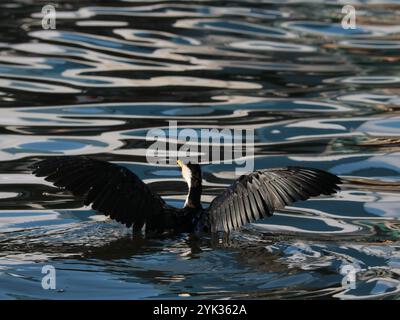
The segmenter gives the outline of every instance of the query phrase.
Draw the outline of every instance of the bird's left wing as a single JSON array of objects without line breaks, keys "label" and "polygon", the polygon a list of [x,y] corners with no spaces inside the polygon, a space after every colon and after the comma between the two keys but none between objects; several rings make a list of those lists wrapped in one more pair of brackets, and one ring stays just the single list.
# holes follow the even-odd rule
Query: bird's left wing
[{"label": "bird's left wing", "polygon": [[337,184],[341,183],[340,178],[326,171],[311,168],[293,167],[270,169],[256,171],[240,177],[229,187],[212,201],[208,209],[211,222],[211,228],[212,232],[224,231],[226,232],[237,229],[247,223],[253,222],[264,217],[272,215],[275,210],[280,209],[298,200],[305,200],[313,196],[317,196],[323,194],[328,195],[334,193],[340,189]]},{"label": "bird's left wing", "polygon": [[145,183],[131,171],[124,167],[114,164],[81,156],[63,156],[59,157],[52,157],[36,163],[32,166],[33,172],[36,176],[41,177],[57,186],[65,189],[77,196],[83,196],[85,205],[92,204],[92,208],[129,227],[133,225],[134,230],[140,230],[146,222],[150,221],[154,222],[161,214],[165,203],[157,194],[153,193]]}]

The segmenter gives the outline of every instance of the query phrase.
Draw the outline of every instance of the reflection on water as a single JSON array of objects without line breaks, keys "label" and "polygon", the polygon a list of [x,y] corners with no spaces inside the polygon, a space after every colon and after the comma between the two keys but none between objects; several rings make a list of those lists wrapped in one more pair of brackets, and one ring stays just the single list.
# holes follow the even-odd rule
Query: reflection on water
[{"label": "reflection on water", "polygon": [[[43,298],[57,299],[114,298],[322,298],[355,299],[400,297],[399,196],[400,191],[399,50],[399,3],[395,1],[352,1],[357,9],[357,29],[341,29],[341,8],[336,1],[246,1],[225,2],[211,1],[192,2],[186,1],[64,1],[57,6],[57,30],[42,30],[41,25],[41,6],[34,1],[16,1],[0,4],[4,25],[0,47],[0,265],[0,299]],[[153,128],[167,128],[170,120],[177,120],[181,128],[253,128],[255,132],[255,167],[262,168],[289,165],[310,166],[328,170],[344,178],[343,191],[334,196],[315,199],[288,207],[271,218],[237,232],[220,245],[212,239],[195,240],[186,235],[170,239],[132,239],[129,230],[96,214],[67,193],[59,191],[43,180],[31,176],[27,168],[34,161],[44,156],[84,154],[124,164],[149,183],[172,204],[182,206],[186,189],[178,170],[172,166],[155,167],[146,163],[147,131]],[[234,165],[204,163],[204,201],[208,202],[234,178]],[[44,264],[53,264],[57,271],[57,291],[41,290],[41,269]],[[341,268],[347,265],[358,267],[356,289],[343,289]]]}]

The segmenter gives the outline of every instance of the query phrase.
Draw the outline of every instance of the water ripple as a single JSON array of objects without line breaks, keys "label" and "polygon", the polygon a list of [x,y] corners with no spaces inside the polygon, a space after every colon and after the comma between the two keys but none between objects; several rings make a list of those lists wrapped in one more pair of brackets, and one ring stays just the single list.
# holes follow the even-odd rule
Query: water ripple
[{"label": "water ripple", "polygon": [[[197,4],[181,1],[118,1],[105,5],[93,5],[95,1],[83,0],[79,2],[65,1],[57,7],[57,30],[43,30],[41,26],[41,5],[33,3],[27,6],[14,2],[0,4],[5,13],[0,48],[0,279],[0,299],[43,298],[47,299],[216,298],[280,298],[399,299],[399,251],[400,137],[399,45],[398,2],[393,0],[350,1],[357,8],[357,28],[344,30],[340,25],[342,3],[335,1],[297,1],[245,0],[230,2],[203,1]],[[172,204],[182,207],[186,190],[178,169],[170,165],[151,166],[146,159],[148,129],[167,129],[171,120],[178,121],[178,132],[188,129],[255,129],[255,167],[308,166],[328,170],[341,176],[344,183],[340,193],[294,204],[233,234],[221,244],[207,238],[196,241],[186,235],[163,239],[132,238],[129,230],[84,206],[79,199],[30,174],[28,166],[38,159],[51,155],[87,155],[121,164],[133,171]],[[204,204],[208,203],[235,178],[235,164],[204,162],[203,166]],[[40,290],[41,265],[51,262],[57,269],[58,292]],[[344,289],[340,269],[347,265],[357,267],[357,285],[355,289]]]}]

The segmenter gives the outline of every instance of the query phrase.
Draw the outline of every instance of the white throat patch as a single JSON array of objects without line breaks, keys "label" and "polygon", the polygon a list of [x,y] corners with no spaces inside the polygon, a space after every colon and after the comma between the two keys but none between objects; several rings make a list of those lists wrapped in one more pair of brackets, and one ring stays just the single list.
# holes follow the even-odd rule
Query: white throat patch
[{"label": "white throat patch", "polygon": [[191,184],[191,182],[192,174],[190,170],[187,166],[183,166],[182,169],[182,175],[184,179],[188,185],[188,186],[190,190]]}]

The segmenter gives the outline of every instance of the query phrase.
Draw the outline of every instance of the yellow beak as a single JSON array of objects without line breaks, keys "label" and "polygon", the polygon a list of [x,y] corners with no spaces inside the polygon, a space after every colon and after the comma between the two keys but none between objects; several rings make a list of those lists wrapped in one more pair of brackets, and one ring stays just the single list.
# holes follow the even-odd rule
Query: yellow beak
[{"label": "yellow beak", "polygon": [[177,160],[177,165],[182,168],[184,164],[183,163],[181,160]]}]

